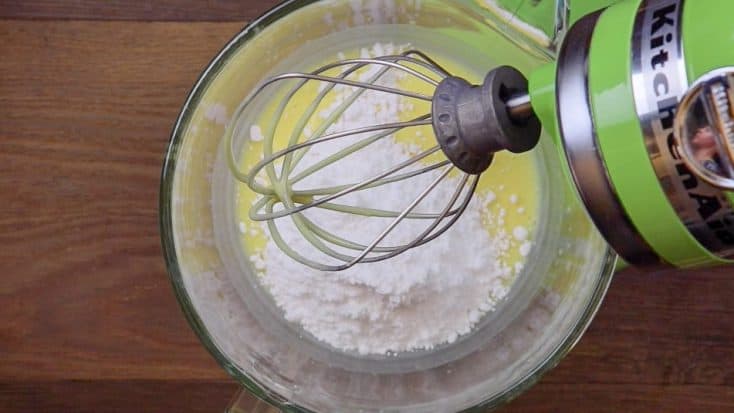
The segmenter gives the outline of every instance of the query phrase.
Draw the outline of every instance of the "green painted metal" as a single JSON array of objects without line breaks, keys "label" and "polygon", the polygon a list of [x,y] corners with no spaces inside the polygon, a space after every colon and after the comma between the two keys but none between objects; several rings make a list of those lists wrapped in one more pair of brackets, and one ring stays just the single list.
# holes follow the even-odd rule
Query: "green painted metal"
[{"label": "green painted metal", "polygon": [[731,18],[734,14],[734,2],[717,0],[689,0],[684,3],[682,22],[683,26],[682,35],[688,78],[691,83],[701,76],[714,69],[729,66],[734,66],[734,23]]},{"label": "green painted metal", "polygon": [[[555,83],[556,75],[556,64],[554,62],[545,65],[534,71],[530,74],[528,79],[529,85],[529,91],[533,108],[536,115],[540,120],[546,134],[550,135],[553,141],[560,159],[565,159],[565,154],[558,127],[556,115],[556,87]],[[568,182],[573,182],[572,176],[567,164],[562,161],[564,175]]]},{"label": "green painted metal", "polygon": [[621,1],[619,0],[568,0],[569,20],[572,23],[584,16],[593,12],[610,6]]},{"label": "green painted metal", "polygon": [[[557,131],[556,118],[556,89],[555,85],[556,71],[556,62],[549,63],[530,73],[528,80],[529,82],[529,91],[533,108],[541,123],[547,131]],[[560,147],[560,141],[558,137],[558,133],[554,133],[554,140]]]},{"label": "green painted metal", "polygon": [[[590,99],[600,151],[618,196],[630,219],[642,236],[665,261],[682,268],[727,264],[733,263],[711,253],[692,236],[671,205],[660,184],[650,161],[635,108],[631,81],[632,65],[631,43],[634,23],[640,0],[619,1],[611,0],[600,0],[591,2],[571,2],[571,21],[602,7],[615,4],[603,13],[593,35],[589,60],[589,77]],[[713,69],[734,65],[734,25],[730,21],[734,11],[734,2],[722,2],[715,0],[690,0],[685,3],[682,21],[684,49],[688,79],[692,82]],[[552,132],[561,157],[565,157],[559,135],[556,117],[555,63],[548,63],[529,75],[531,99],[535,110],[546,130]],[[734,193],[730,192],[728,196],[734,203]],[[568,168],[564,168],[566,175],[570,179]]]},{"label": "green painted metal", "polygon": [[620,3],[606,10],[599,20],[592,39],[589,61],[589,80],[592,109],[600,150],[620,200],[633,224],[644,238],[663,259],[679,267],[691,267],[725,262],[711,253],[696,240],[681,221],[665,195],[652,166],[644,141],[639,119],[635,109],[631,80],[632,66],[630,50],[634,21],[640,2],[636,0]]}]

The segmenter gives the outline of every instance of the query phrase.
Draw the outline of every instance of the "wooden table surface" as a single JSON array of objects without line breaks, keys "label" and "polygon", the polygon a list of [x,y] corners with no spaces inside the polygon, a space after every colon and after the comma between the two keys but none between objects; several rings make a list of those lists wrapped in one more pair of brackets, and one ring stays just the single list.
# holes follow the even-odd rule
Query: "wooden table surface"
[{"label": "wooden table surface", "polygon": [[[249,20],[272,6],[275,0],[162,0],[154,1],[110,0],[0,0],[0,412],[215,412],[221,410],[238,387],[208,355],[186,323],[172,293],[162,259],[158,229],[157,203],[161,160],[174,119],[196,77],[223,44]],[[718,270],[648,275],[625,273],[616,276],[602,309],[576,348],[541,382],[502,411],[513,412],[734,412],[734,275],[731,270]]]}]

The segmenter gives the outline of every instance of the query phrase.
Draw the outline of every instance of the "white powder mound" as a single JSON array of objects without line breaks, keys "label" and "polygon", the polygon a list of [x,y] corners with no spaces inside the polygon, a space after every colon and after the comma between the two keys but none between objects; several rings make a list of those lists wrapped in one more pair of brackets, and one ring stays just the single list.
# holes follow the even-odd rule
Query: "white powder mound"
[{"label": "white powder mound", "polygon": [[[510,265],[505,258],[511,248],[517,248],[518,240],[526,242],[527,230],[516,230],[514,236],[501,229],[492,238],[486,228],[503,224],[504,209],[494,217],[488,207],[497,197],[490,192],[484,196],[475,196],[462,216],[449,231],[427,244],[385,261],[357,265],[342,272],[321,272],[300,264],[286,255],[269,238],[265,249],[251,258],[262,282],[289,321],[300,325],[319,340],[338,349],[366,354],[385,354],[432,348],[437,345],[454,342],[459,336],[469,333],[483,315],[492,310],[506,294],[521,265]],[[393,167],[420,149],[401,144],[389,137],[379,141],[299,183],[296,188],[312,188],[355,182]],[[368,91],[331,129],[340,130],[395,121],[398,113],[410,103],[398,96]],[[377,208],[401,210],[434,179],[437,174],[425,174],[400,182],[357,193],[339,202]],[[306,215],[329,230],[353,241],[367,243],[389,223],[391,219],[370,219],[355,215],[312,209]],[[287,218],[276,221],[283,239],[290,247],[308,257],[320,257]],[[454,192],[459,179],[451,175],[420,206],[419,211],[441,211]],[[431,221],[409,220],[397,227],[383,245],[390,245],[411,239]],[[304,156],[302,163],[308,165],[331,154],[346,142],[316,146]],[[394,45],[382,44],[374,48],[384,53],[395,53]],[[375,55],[375,50],[362,50],[362,55]],[[402,77],[398,75],[383,80],[395,82]]]}]

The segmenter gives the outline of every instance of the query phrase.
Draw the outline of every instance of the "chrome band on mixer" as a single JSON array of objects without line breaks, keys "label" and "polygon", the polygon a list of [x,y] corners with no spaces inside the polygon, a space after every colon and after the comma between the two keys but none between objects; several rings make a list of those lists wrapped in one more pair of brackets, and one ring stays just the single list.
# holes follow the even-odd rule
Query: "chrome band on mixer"
[{"label": "chrome band on mixer", "polygon": [[674,136],[674,118],[681,98],[689,87],[681,38],[683,0],[642,0],[634,24],[634,36],[632,40],[632,81],[635,104],[650,160],[663,191],[682,222],[697,241],[712,253],[724,258],[734,258],[734,245],[727,241],[734,239],[734,227],[719,224],[734,217],[734,209],[722,191],[698,178],[685,163],[678,149]]},{"label": "chrome band on mixer", "polygon": [[666,265],[639,233],[632,223],[620,201],[601,157],[589,100],[588,62],[592,33],[602,12],[598,12],[582,18],[570,29],[559,55],[556,76],[557,93],[556,98],[557,115],[565,154],[578,192],[596,226],[615,251],[631,264],[641,267],[652,268],[666,267]]}]

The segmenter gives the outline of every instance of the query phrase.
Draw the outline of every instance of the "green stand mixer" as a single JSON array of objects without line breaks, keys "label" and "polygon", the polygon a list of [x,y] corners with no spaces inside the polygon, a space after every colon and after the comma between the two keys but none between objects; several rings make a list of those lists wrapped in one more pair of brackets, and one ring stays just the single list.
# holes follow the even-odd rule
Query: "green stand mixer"
[{"label": "green stand mixer", "polygon": [[556,62],[531,75],[530,92],[533,108],[545,127],[554,129],[571,175],[592,219],[612,247],[630,264],[643,268],[684,267],[730,264],[734,251],[734,226],[732,204],[732,118],[733,112],[731,88],[734,55],[724,39],[733,39],[734,27],[727,19],[723,3],[712,1],[628,1],[586,16],[577,22],[568,32]]},{"label": "green stand mixer", "polygon": [[[439,16],[484,15],[475,3],[488,4],[507,13],[510,18],[476,20],[498,32],[511,31],[515,17],[540,31],[518,29],[510,40],[538,59],[527,65],[500,66],[490,71],[478,87],[456,77],[420,50],[376,58],[344,59],[310,72],[288,72],[247,87],[231,109],[236,119],[257,96],[268,96],[268,87],[281,81],[322,82],[313,99],[337,84],[406,95],[429,102],[430,110],[421,118],[337,135],[323,130],[303,142],[294,141],[284,150],[267,150],[252,170],[241,171],[234,141],[239,132],[234,121],[221,128],[227,179],[245,184],[261,196],[250,211],[250,218],[270,224],[280,218],[294,218],[306,238],[330,260],[323,262],[309,258],[285,245],[279,246],[290,258],[322,271],[337,271],[394,257],[437,238],[460,218],[476,187],[479,174],[493,174],[493,159],[498,151],[550,153],[549,174],[557,173],[567,186],[547,188],[549,199],[564,199],[566,191],[577,205],[572,210],[593,224],[573,228],[588,238],[574,247],[594,264],[549,262],[549,274],[562,265],[573,275],[542,282],[563,291],[562,298],[546,293],[533,295],[527,308],[510,308],[509,312],[521,322],[517,329],[490,326],[436,358],[417,354],[406,358],[357,360],[328,353],[283,327],[256,304],[258,292],[249,292],[241,307],[216,309],[215,300],[230,294],[225,286],[205,297],[206,284],[224,283],[226,256],[236,254],[207,238],[211,228],[190,217],[213,215],[211,179],[197,179],[216,168],[199,160],[219,157],[220,141],[205,144],[191,125],[207,116],[198,108],[211,92],[245,81],[237,75],[225,76],[221,86],[213,86],[226,59],[241,53],[235,49],[286,14],[287,7],[311,6],[313,2],[293,2],[274,10],[226,47],[199,80],[177,123],[164,172],[161,201],[164,244],[175,289],[190,323],[219,362],[251,392],[286,411],[482,411],[504,404],[534,383],[575,344],[598,308],[616,264],[616,255],[607,249],[607,243],[626,263],[643,270],[681,269],[730,264],[734,256],[734,99],[729,83],[734,79],[734,25],[729,21],[734,5],[712,0],[679,0],[581,1],[568,6],[567,2],[489,1],[446,5],[423,5]],[[374,139],[417,125],[430,126],[436,138],[435,146],[386,174],[352,184],[306,192],[293,191],[287,179],[268,172],[278,161],[297,158],[299,151],[352,134],[371,132]],[[349,208],[338,204],[339,198],[381,184],[398,182],[441,167],[463,176],[460,185],[441,211],[422,215],[412,210],[419,198],[404,210],[383,211]],[[300,215],[310,208],[329,208],[366,216],[379,215],[395,220],[369,244],[337,237]],[[379,76],[397,70],[435,86],[431,97],[378,86]],[[427,219],[427,229],[401,245],[385,246],[381,242],[403,220]],[[503,343],[514,350],[518,345],[512,334],[533,330],[522,323],[546,326],[536,337],[525,337],[529,349],[515,365],[495,352]],[[249,406],[244,392],[231,405],[230,412],[265,412],[265,405]],[[436,154],[445,156],[442,162],[409,173],[402,170]],[[349,73],[376,68],[373,81],[351,79]],[[526,45],[545,32],[543,53]],[[274,43],[250,45],[250,49],[267,56]],[[239,310],[247,314],[241,324],[228,324],[227,318]],[[440,28],[443,20],[430,18],[421,25]],[[333,76],[328,70],[345,67],[345,75]],[[414,399],[401,406],[399,391]],[[579,320],[568,326],[565,314],[573,314]],[[369,150],[368,142],[352,150]],[[481,35],[470,47],[481,47]]]}]

